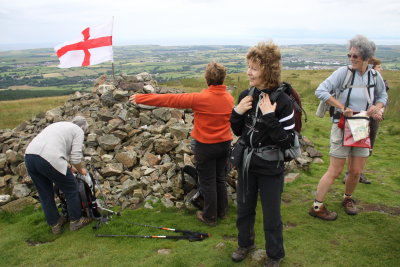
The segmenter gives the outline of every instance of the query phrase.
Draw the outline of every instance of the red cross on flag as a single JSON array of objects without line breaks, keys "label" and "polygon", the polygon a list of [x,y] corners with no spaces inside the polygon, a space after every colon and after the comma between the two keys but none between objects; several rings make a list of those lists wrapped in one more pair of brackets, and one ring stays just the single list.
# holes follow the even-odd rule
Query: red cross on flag
[{"label": "red cross on flag", "polygon": [[101,25],[87,28],[82,31],[82,37],[73,41],[69,41],[55,47],[55,50],[60,62],[59,68],[65,68],[94,65],[108,61],[113,61],[112,38],[113,20],[112,18],[109,22]]}]

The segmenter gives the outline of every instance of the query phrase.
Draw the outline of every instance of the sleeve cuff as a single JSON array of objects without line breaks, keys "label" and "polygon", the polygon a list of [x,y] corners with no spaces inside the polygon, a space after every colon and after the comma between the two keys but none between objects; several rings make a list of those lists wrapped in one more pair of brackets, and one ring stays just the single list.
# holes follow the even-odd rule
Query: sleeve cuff
[{"label": "sleeve cuff", "polygon": [[237,114],[242,115],[244,114],[242,113],[241,113],[236,109],[238,108],[234,107],[234,110]]}]

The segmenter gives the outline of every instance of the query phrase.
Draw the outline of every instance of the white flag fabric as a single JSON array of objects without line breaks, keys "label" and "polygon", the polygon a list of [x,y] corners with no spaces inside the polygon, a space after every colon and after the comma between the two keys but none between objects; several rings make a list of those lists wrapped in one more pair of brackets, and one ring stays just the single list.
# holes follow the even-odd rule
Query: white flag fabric
[{"label": "white flag fabric", "polygon": [[57,46],[54,48],[60,61],[59,68],[65,68],[94,65],[108,61],[113,61],[112,39],[113,21],[112,18],[109,22],[101,25],[87,28],[82,31],[82,37],[73,41],[69,41]]}]

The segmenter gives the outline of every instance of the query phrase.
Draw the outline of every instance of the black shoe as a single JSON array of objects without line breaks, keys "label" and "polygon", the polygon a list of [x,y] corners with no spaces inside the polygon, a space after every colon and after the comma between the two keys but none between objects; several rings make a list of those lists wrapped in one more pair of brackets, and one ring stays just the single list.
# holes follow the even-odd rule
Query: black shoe
[{"label": "black shoe", "polygon": [[362,183],[367,184],[371,184],[371,182],[367,179],[363,173],[361,173],[360,176],[359,182]]},{"label": "black shoe", "polygon": [[231,257],[233,261],[238,262],[243,261],[241,260],[245,259],[249,252],[255,248],[255,246],[254,244],[248,247],[239,247],[233,252]]}]

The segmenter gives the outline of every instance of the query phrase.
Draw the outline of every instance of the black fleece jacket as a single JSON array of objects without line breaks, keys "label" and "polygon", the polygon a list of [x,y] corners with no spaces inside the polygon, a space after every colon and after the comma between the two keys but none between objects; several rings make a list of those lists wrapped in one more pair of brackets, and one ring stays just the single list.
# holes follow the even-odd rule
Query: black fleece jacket
[{"label": "black fleece jacket", "polygon": [[[252,118],[255,114],[261,92],[270,94],[278,88],[272,89],[265,89],[261,91],[257,89],[254,90],[253,97],[252,108],[244,114],[239,114],[233,109],[230,119],[232,130],[236,136],[240,136],[247,146],[256,148],[271,145],[279,146],[283,150],[289,148],[293,142],[294,138],[294,131],[293,131],[295,122],[294,117],[294,111],[292,103],[288,95],[284,93],[280,94],[276,101],[277,105],[275,112],[269,113],[262,115],[261,110],[258,110],[257,121],[255,125],[255,130],[250,141],[250,132],[253,121]],[[250,164],[249,170],[264,175],[275,175],[283,172],[284,168],[283,162],[280,163],[276,161],[266,161],[253,154]],[[239,95],[238,104],[246,96],[249,94],[250,90],[246,89]]]}]

